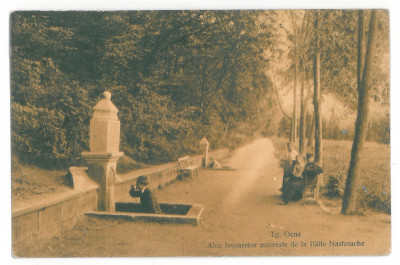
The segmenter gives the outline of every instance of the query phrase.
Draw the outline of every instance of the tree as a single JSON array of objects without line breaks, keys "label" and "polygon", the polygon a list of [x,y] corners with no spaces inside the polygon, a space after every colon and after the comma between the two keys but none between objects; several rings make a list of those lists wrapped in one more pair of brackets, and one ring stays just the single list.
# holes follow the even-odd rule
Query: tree
[{"label": "tree", "polygon": [[305,72],[303,69],[301,78],[301,82],[300,105],[300,124],[299,143],[299,153],[303,154],[304,153],[305,145],[305,134],[306,128],[305,124],[306,120],[306,101],[304,93],[305,88],[304,87],[305,77]]},{"label": "tree", "polygon": [[308,80],[309,65],[309,61],[307,57],[307,53],[306,47],[310,44],[310,40],[309,35],[311,35],[310,18],[311,12],[306,11],[304,15],[301,29],[300,33],[300,52],[299,65],[301,76],[300,106],[300,121],[299,144],[299,152],[303,154],[305,150],[306,125],[306,115],[308,102],[311,94],[309,90],[306,97],[305,92],[305,84]]},{"label": "tree", "polygon": [[[12,114],[12,136],[13,151],[21,155],[27,154],[27,163],[40,155],[40,160],[63,160],[70,163],[81,151],[88,149],[88,125],[92,107],[105,89],[111,91],[114,104],[119,108],[119,117],[121,121],[121,150],[139,161],[155,163],[174,160],[179,154],[196,151],[198,140],[205,136],[213,143],[213,147],[234,141],[236,133],[251,135],[267,125],[266,116],[271,116],[273,111],[272,82],[265,73],[268,61],[265,51],[273,38],[275,25],[271,21],[274,15],[273,11],[238,10],[234,11],[169,11],[95,12],[14,12],[11,17],[11,99],[13,103]],[[36,135],[43,136],[48,145],[40,145],[33,137],[29,137],[29,125]],[[23,124],[24,115],[31,117],[33,122]],[[57,133],[50,137],[48,131]],[[47,118],[39,118],[43,113]],[[54,150],[47,147],[54,145]]]},{"label": "tree", "polygon": [[356,204],[357,181],[359,162],[359,155],[363,147],[367,131],[369,110],[369,102],[371,94],[371,66],[375,50],[377,19],[376,10],[372,10],[369,24],[368,41],[365,54],[365,59],[363,60],[364,26],[364,11],[359,11],[358,36],[358,65],[357,69],[358,97],[358,105],[354,139],[352,147],[350,164],[349,166],[341,212],[344,214],[349,214],[355,211]]},{"label": "tree", "polygon": [[312,146],[314,138],[315,132],[315,122],[314,115],[312,112],[311,119],[311,123],[309,127],[307,135],[308,135],[307,145],[308,147]]},{"label": "tree", "polygon": [[297,120],[296,114],[297,98],[297,83],[298,61],[298,27],[295,19],[292,10],[289,10],[292,24],[293,32],[293,40],[294,44],[293,51],[293,110],[292,119],[291,138],[291,142],[296,143]]},{"label": "tree", "polygon": [[322,23],[320,21],[320,11],[315,11],[314,30],[315,37],[314,50],[314,63],[313,67],[314,79],[314,96],[313,101],[314,105],[315,133],[315,162],[321,165],[322,161],[322,125],[321,104],[320,71],[321,66],[320,63],[321,50],[320,52],[320,33],[321,35],[320,28]]}]

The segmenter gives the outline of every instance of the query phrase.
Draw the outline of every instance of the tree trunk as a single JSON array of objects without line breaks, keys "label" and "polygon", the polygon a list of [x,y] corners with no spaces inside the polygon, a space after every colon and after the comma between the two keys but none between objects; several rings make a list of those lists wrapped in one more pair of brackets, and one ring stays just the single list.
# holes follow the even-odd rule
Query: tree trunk
[{"label": "tree trunk", "polygon": [[304,154],[305,140],[305,129],[306,109],[305,102],[306,104],[304,97],[304,78],[305,80],[304,73],[305,75],[304,70],[303,68],[301,71],[301,85],[300,100],[301,104],[300,108],[300,126],[299,145],[299,152],[300,154]]},{"label": "tree trunk", "polygon": [[[297,127],[296,112],[296,107],[297,109],[296,103],[297,85],[297,65],[295,61],[294,68],[294,79],[293,98],[293,108],[292,121],[291,138],[291,142],[296,143],[296,131]],[[296,55],[294,56],[296,57]],[[294,59],[296,60],[296,58]]]},{"label": "tree trunk", "polygon": [[315,121],[314,114],[312,114],[310,127],[309,130],[308,135],[308,139],[307,146],[310,147],[312,146],[313,138],[314,140],[315,130]]},{"label": "tree trunk", "polygon": [[357,76],[357,89],[359,90],[361,86],[361,81],[364,67],[365,55],[365,30],[364,11],[359,9],[358,14],[358,55]]},{"label": "tree trunk", "polygon": [[297,45],[298,39],[297,41],[298,36],[297,31],[297,25],[293,15],[293,11],[290,11],[292,22],[294,37],[294,54],[293,58],[294,66],[294,80],[293,87],[294,85],[293,92],[293,110],[291,132],[291,142],[295,144],[296,143],[297,123],[296,115],[297,103],[296,98],[297,100],[297,75],[298,49]]},{"label": "tree trunk", "polygon": [[[376,35],[377,20],[376,17],[376,10],[372,10],[369,28],[368,41],[366,52],[364,65],[361,64],[362,60],[358,60],[359,64],[358,67],[362,73],[362,78],[359,83],[358,92],[358,104],[357,117],[355,127],[355,134],[352,147],[350,164],[349,166],[342,206],[342,214],[350,214],[354,212],[356,208],[356,198],[358,178],[357,179],[359,164],[359,155],[363,147],[367,131],[368,122],[369,106],[371,75],[371,61],[373,57]],[[358,44],[359,53],[358,54],[362,56],[362,46],[360,42],[364,42],[363,38],[364,34],[360,31],[364,31],[363,13],[362,10],[359,14],[359,45]]]},{"label": "tree trunk", "polygon": [[315,132],[315,162],[321,166],[322,166],[322,127],[321,106],[320,83],[320,43],[319,36],[320,32],[319,31],[320,27],[319,16],[319,11],[316,11],[316,16],[314,25],[316,37],[315,38],[314,64],[313,66],[314,74],[314,97],[313,104],[314,102]]},{"label": "tree trunk", "polygon": [[[274,60],[271,60],[271,69],[273,80],[275,92],[278,104],[280,109],[284,116],[288,118],[288,119],[292,119],[291,118],[284,110],[281,104],[281,100],[280,100],[278,91],[277,91],[275,75],[274,66]],[[275,49],[274,50],[275,52]]]}]

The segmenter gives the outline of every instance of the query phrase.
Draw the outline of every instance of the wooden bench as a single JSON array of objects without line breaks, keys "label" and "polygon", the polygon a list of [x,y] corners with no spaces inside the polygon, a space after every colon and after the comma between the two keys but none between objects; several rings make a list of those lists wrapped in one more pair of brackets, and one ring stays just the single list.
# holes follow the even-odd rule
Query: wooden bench
[{"label": "wooden bench", "polygon": [[309,199],[313,200],[318,201],[319,197],[319,182],[318,184],[319,174],[312,179],[309,179],[305,178],[305,187],[303,193],[303,199]]},{"label": "wooden bench", "polygon": [[182,178],[182,179],[185,177],[189,177],[193,179],[195,177],[199,178],[198,177],[198,168],[200,167],[194,166],[189,166],[189,161],[188,163],[189,156],[185,156],[185,157],[178,158],[178,163],[179,165]]}]

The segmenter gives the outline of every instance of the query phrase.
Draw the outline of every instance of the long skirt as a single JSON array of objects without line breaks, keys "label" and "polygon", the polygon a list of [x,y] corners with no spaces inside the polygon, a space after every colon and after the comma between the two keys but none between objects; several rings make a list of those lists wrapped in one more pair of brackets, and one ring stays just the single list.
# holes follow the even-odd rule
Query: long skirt
[{"label": "long skirt", "polygon": [[291,179],[287,181],[283,188],[283,199],[285,202],[289,202],[289,201],[301,199],[305,187],[305,183],[304,179],[300,178],[296,179]]}]

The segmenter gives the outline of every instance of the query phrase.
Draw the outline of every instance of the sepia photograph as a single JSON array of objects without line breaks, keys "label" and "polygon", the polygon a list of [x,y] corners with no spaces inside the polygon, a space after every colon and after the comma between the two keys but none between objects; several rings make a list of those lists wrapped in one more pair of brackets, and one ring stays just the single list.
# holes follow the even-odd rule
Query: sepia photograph
[{"label": "sepia photograph", "polygon": [[12,256],[16,259],[25,258],[95,257],[231,257],[308,256],[384,256],[392,253],[391,183],[390,12],[386,9],[230,9],[49,11],[15,10],[9,13],[10,108]]}]

